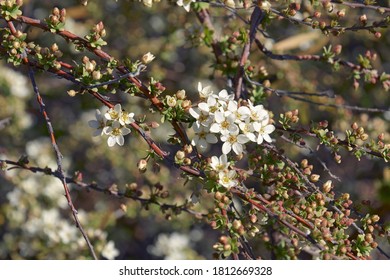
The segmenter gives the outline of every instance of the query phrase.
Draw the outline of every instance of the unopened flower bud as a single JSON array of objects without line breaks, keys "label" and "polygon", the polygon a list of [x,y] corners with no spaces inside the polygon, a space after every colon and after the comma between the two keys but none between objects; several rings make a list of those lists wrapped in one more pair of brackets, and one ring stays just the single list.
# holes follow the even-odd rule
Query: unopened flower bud
[{"label": "unopened flower bud", "polygon": [[361,135],[360,134],[360,138],[362,141],[366,141],[369,137],[368,134],[364,133]]},{"label": "unopened flower bud", "polygon": [[224,3],[226,6],[234,9],[236,6],[235,1],[233,0],[224,0]]},{"label": "unopened flower bud", "polygon": [[94,71],[93,70],[92,76],[94,80],[100,80],[102,76],[100,71],[98,70]]},{"label": "unopened flower bud", "polygon": [[345,16],[345,9],[341,9],[343,10],[337,11],[337,13],[336,13],[339,18],[341,18]]},{"label": "unopened flower bud", "polygon": [[190,107],[191,109],[192,102],[189,100],[185,100],[181,103],[181,107],[185,110],[189,109]]},{"label": "unopened flower bud", "polygon": [[145,172],[147,168],[147,160],[143,159],[142,159],[138,162],[137,166],[140,172]]},{"label": "unopened flower bud", "polygon": [[241,221],[239,220],[234,220],[232,224],[233,229],[238,230],[242,225]]},{"label": "unopened flower bud", "polygon": [[364,14],[359,17],[359,21],[363,24],[366,24],[367,20],[367,18],[366,14]]},{"label": "unopened flower bud", "polygon": [[191,145],[185,145],[184,148],[185,153],[187,154],[191,154],[193,151],[193,146]]},{"label": "unopened flower bud", "polygon": [[142,62],[145,64],[147,64],[154,60],[155,58],[155,56],[149,52],[145,54],[144,54],[142,58]]},{"label": "unopened flower bud", "polygon": [[184,152],[180,150],[176,153],[175,157],[178,161],[179,159],[179,161],[184,159],[185,157],[185,152]]},{"label": "unopened flower bud", "polygon": [[58,16],[60,15],[60,11],[58,7],[54,7],[52,11],[52,14]]},{"label": "unopened flower bud", "polygon": [[324,183],[322,187],[324,192],[327,193],[329,193],[332,189],[332,182],[333,181],[329,180],[328,181]]},{"label": "unopened flower bud", "polygon": [[186,97],[186,93],[184,89],[177,91],[176,94],[177,99],[182,100],[184,100]]},{"label": "unopened flower bud", "polygon": [[68,95],[72,97],[73,97],[78,93],[74,90],[69,90],[68,92],[67,90]]},{"label": "unopened flower bud", "polygon": [[313,17],[318,18],[322,17],[321,16],[321,12],[317,11],[315,11],[313,15]]},{"label": "unopened flower bud", "polygon": [[318,182],[318,181],[320,177],[320,175],[316,174],[312,174],[310,177],[310,181],[314,182]]}]

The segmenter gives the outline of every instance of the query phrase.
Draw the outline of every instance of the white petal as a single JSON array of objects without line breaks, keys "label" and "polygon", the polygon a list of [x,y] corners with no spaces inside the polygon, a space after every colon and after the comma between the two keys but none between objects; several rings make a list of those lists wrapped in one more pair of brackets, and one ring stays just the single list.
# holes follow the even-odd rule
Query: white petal
[{"label": "white petal", "polygon": [[273,142],[272,141],[271,137],[267,134],[264,134],[263,136],[264,140],[268,142],[269,143]]},{"label": "white petal", "polygon": [[257,132],[261,130],[262,126],[261,124],[257,122],[253,122],[253,126],[255,132],[256,130]]},{"label": "white petal", "polygon": [[202,102],[198,104],[198,108],[204,112],[207,113],[209,113],[209,107],[207,103],[203,102]]},{"label": "white petal", "polygon": [[218,142],[218,138],[214,135],[212,134],[207,134],[206,137],[206,141],[209,143],[214,144]]},{"label": "white petal", "polygon": [[189,112],[193,118],[194,117],[195,119],[199,119],[200,113],[199,115],[199,111],[196,107],[196,109],[191,108],[190,107]]},{"label": "white petal", "polygon": [[205,150],[208,146],[208,144],[205,139],[201,138],[203,139],[199,139],[198,143],[198,147],[199,147],[203,150]]},{"label": "white petal", "polygon": [[229,142],[225,142],[222,147],[222,151],[224,154],[228,154],[231,150],[231,144]]},{"label": "white petal", "polygon": [[100,123],[98,121],[94,120],[90,120],[89,122],[88,120],[88,124],[91,128],[95,128],[95,129],[99,127],[100,125]]},{"label": "white petal", "polygon": [[216,122],[220,123],[224,121],[225,119],[224,113],[219,111],[215,112],[215,113],[214,117],[216,121]]},{"label": "white petal", "polygon": [[114,106],[114,110],[119,113],[123,112],[122,111],[121,104],[119,103]]},{"label": "white petal", "polygon": [[259,135],[257,140],[257,144],[259,144],[259,145],[263,143],[263,136],[261,135]]},{"label": "white petal", "polygon": [[113,147],[115,145],[116,141],[116,140],[114,136],[110,136],[107,141],[109,147]]},{"label": "white petal", "polygon": [[213,123],[210,128],[210,132],[217,133],[219,133],[221,129],[220,130],[220,125],[216,123]]},{"label": "white petal", "polygon": [[273,132],[274,130],[275,132],[275,127],[272,125],[267,125],[266,127],[265,125],[264,132],[264,133],[269,134]]},{"label": "white petal", "polygon": [[237,102],[235,101],[229,101],[228,105],[228,109],[230,112],[234,112],[237,111]]},{"label": "white petal", "polygon": [[101,136],[103,131],[100,129],[96,130],[95,130],[92,135],[94,136],[92,137]]},{"label": "white petal", "polygon": [[117,145],[123,146],[124,142],[124,137],[122,135],[118,135],[117,137],[116,135],[116,142],[119,144]]},{"label": "white petal", "polygon": [[249,140],[247,136],[240,134],[242,135],[238,135],[237,138],[237,142],[241,144],[244,144],[248,142]]},{"label": "white petal", "polygon": [[238,143],[234,143],[233,146],[233,150],[237,155],[241,155],[243,151],[243,149],[242,145]]},{"label": "white petal", "polygon": [[128,128],[125,127],[121,128],[121,133],[122,135],[126,135],[130,133],[132,131]]}]

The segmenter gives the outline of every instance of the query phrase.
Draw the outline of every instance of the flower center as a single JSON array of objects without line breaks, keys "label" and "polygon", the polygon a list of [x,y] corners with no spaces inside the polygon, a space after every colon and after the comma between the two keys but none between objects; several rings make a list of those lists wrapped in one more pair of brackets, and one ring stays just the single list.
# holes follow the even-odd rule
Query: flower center
[{"label": "flower center", "polygon": [[120,128],[113,128],[112,132],[111,133],[112,135],[117,136],[121,135],[121,131]]}]

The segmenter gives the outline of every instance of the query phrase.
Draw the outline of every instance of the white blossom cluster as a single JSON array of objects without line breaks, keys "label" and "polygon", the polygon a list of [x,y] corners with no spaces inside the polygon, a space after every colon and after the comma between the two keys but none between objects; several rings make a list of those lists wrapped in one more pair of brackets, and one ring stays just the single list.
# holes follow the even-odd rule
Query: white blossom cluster
[{"label": "white blossom cluster", "polygon": [[211,157],[210,167],[215,171],[217,172],[218,176],[218,183],[228,189],[230,188],[238,185],[237,176],[237,172],[233,169],[230,168],[230,163],[227,158],[226,154],[222,154],[219,158],[215,156]]},{"label": "white blossom cluster", "polygon": [[121,104],[116,104],[114,108],[110,108],[104,115],[97,109],[95,114],[96,120],[89,120],[89,126],[95,129],[93,136],[98,136],[107,135],[109,136],[107,140],[108,146],[112,147],[116,144],[123,146],[124,142],[124,138],[123,136],[128,134],[132,131],[125,126],[135,122],[134,118],[134,113],[127,113],[122,111]]},{"label": "white blossom cluster", "polygon": [[270,135],[276,128],[270,122],[270,117],[268,111],[264,109],[263,105],[253,105],[249,100],[247,106],[243,105],[239,106],[238,102],[234,100],[234,94],[229,95],[226,90],[222,90],[218,94],[214,94],[211,90],[210,86],[203,87],[199,82],[198,87],[199,94],[201,101],[196,107],[190,108],[189,112],[196,120],[193,126],[196,135],[192,141],[192,145],[196,145],[200,151],[204,151],[211,144],[217,143],[218,139],[223,142],[222,149],[222,153],[226,155],[232,151],[238,155],[242,155],[245,151],[245,144],[249,142],[254,142],[261,145],[263,141],[272,142]]},{"label": "white blossom cluster", "polygon": [[[176,0],[176,3],[177,5],[182,7],[188,12],[190,11],[190,7],[192,2],[196,2],[196,0]],[[148,7],[152,7],[154,2],[160,2],[160,0],[139,0],[140,2],[142,1],[144,5]]]}]

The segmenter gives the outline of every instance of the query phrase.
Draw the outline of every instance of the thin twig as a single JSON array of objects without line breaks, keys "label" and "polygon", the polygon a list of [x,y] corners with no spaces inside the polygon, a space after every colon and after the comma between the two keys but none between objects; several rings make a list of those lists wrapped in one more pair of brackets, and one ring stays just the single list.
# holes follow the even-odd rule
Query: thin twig
[{"label": "thin twig", "polygon": [[328,103],[324,103],[311,100],[299,96],[307,96],[324,97],[333,98],[333,91],[329,90],[324,91],[315,93],[305,92],[295,92],[284,90],[276,89],[269,87],[265,86],[261,83],[251,80],[248,75],[245,75],[246,80],[251,83],[279,96],[285,96],[292,99],[299,101],[308,103],[313,105],[337,108],[348,109],[354,111],[366,112],[375,113],[382,113],[389,112],[389,109],[371,108],[367,108],[356,106]]},{"label": "thin twig", "polygon": [[[51,141],[52,146],[54,150],[56,156],[57,166],[57,171],[59,174],[58,178],[61,182],[64,188],[65,194],[67,200],[77,227],[81,233],[85,240],[92,256],[96,260],[98,259],[94,250],[93,246],[90,241],[78,218],[78,213],[73,203],[70,193],[69,188],[66,181],[65,176],[62,165],[62,160],[63,156],[60,151],[56,141],[53,128],[49,117],[46,110],[46,107],[40,94],[35,78],[33,69],[29,66],[27,54],[24,50],[22,57],[24,61],[28,68],[28,74],[41,111],[46,123]],[[12,33],[17,32],[12,22],[7,21],[8,25]]]}]

